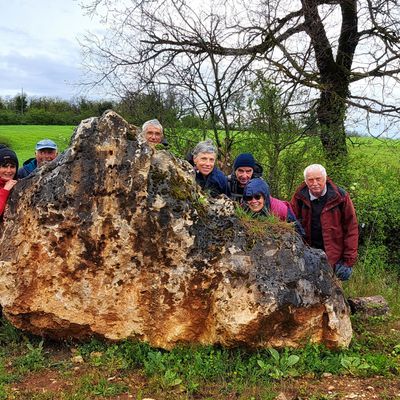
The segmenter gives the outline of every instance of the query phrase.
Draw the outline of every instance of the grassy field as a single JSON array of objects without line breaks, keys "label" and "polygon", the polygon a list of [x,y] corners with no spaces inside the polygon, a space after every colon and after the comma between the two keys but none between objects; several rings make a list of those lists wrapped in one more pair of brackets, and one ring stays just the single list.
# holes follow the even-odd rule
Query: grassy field
[{"label": "grassy field", "polygon": [[14,150],[17,154],[20,164],[29,158],[34,157],[35,147],[36,143],[42,139],[50,139],[57,143],[59,147],[59,151],[63,151],[68,147],[71,136],[75,127],[73,126],[52,126],[30,125],[20,125],[16,126],[0,125],[0,143],[6,144]]},{"label": "grassy field", "polygon": [[[67,148],[75,126],[52,126],[30,125],[0,125],[0,143],[6,143],[16,152],[20,161],[23,161],[33,156],[35,144],[40,140],[46,138],[53,140],[57,143],[61,152]],[[363,160],[363,165],[369,168],[400,168],[400,140],[392,140],[378,139],[363,137],[356,137],[348,140],[349,151],[351,157],[357,157],[357,163],[360,163],[360,156]],[[168,137],[168,129],[166,133]]]}]

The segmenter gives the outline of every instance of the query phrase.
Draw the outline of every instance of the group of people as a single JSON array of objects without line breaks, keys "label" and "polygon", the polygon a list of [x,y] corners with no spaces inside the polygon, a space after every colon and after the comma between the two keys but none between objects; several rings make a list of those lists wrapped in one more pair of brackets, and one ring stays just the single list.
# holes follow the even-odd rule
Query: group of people
[{"label": "group of people", "polygon": [[[235,158],[231,175],[227,176],[216,167],[217,149],[211,140],[206,140],[197,144],[191,153],[190,160],[194,168],[197,184],[212,197],[225,195],[236,201],[255,218],[272,214],[284,221],[294,224],[296,230],[310,246],[324,251],[337,277],[342,280],[348,280],[352,273],[352,268],[356,261],[358,245],[358,224],[353,204],[348,193],[334,183],[327,175],[325,168],[319,164],[309,165],[304,171],[304,181],[295,192],[290,202],[283,201],[271,196],[268,185],[262,177],[263,169],[251,153],[242,153]],[[19,169],[17,155],[10,149],[4,146],[0,150],[0,219],[2,217],[9,194],[18,179],[26,177],[43,164],[55,159],[58,153],[57,145],[49,139],[44,139],[36,144],[35,158],[26,161]],[[143,123],[141,136],[151,145],[166,144],[163,127],[157,119]]]},{"label": "group of people", "polygon": [[[296,230],[311,247],[323,250],[337,277],[342,280],[348,280],[352,273],[352,268],[356,261],[358,249],[358,224],[353,204],[348,193],[334,183],[327,175],[326,169],[321,164],[312,164],[304,169],[304,181],[297,189],[290,202],[279,200],[270,195],[269,185],[262,179],[263,169],[251,153],[242,153],[234,160],[232,173],[228,176],[216,167],[217,149],[211,140],[205,140],[195,146],[190,155],[189,160],[194,167],[197,182],[210,196],[215,197],[223,194],[240,203],[242,207],[256,217],[272,214],[284,221],[294,223]],[[142,131],[145,138],[151,144],[164,142],[163,128],[157,119],[144,124]]]},{"label": "group of people", "polygon": [[35,157],[31,158],[24,162],[23,166],[19,169],[19,164],[17,156],[15,152],[4,145],[0,145],[0,224],[3,218],[3,215],[10,192],[17,182],[18,179],[25,178],[42,165],[55,159],[58,154],[58,149],[56,144],[53,140],[45,139],[38,142],[35,147]]}]

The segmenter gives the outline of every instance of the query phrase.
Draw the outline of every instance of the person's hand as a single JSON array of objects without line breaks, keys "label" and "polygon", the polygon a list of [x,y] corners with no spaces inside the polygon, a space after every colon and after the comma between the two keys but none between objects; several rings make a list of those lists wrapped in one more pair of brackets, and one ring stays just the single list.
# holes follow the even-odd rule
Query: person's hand
[{"label": "person's hand", "polygon": [[350,279],[352,272],[352,267],[350,267],[342,263],[337,263],[334,268],[334,271],[336,275],[340,280],[345,281]]},{"label": "person's hand", "polygon": [[14,187],[17,182],[17,180],[10,180],[5,183],[4,188],[5,190],[9,191]]}]

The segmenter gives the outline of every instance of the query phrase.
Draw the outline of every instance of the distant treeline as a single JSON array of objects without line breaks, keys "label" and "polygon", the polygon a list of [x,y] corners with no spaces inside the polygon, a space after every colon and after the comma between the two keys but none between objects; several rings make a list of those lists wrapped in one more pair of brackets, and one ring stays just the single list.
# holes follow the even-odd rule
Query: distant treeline
[{"label": "distant treeline", "polygon": [[149,119],[159,118],[164,125],[172,126],[183,125],[194,125],[193,128],[200,124],[204,126],[204,121],[191,115],[182,118],[182,108],[173,97],[159,95],[155,93],[151,94],[129,93],[118,101],[102,100],[89,100],[83,97],[67,100],[54,97],[36,97],[19,94],[13,97],[0,98],[0,125],[78,125],[84,118],[99,116],[107,109],[115,110],[131,123],[140,124]]}]

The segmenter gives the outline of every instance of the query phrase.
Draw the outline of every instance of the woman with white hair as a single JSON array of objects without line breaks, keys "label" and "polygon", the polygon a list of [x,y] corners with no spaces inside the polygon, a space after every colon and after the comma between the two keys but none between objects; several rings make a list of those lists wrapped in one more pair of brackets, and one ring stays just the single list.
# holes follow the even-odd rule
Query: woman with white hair
[{"label": "woman with white hair", "polygon": [[227,177],[215,165],[217,154],[217,150],[212,141],[211,140],[207,140],[198,143],[192,151],[194,165],[196,173],[196,182],[200,185],[202,189],[209,192],[212,197],[215,197],[221,194],[229,195],[229,187]]}]

